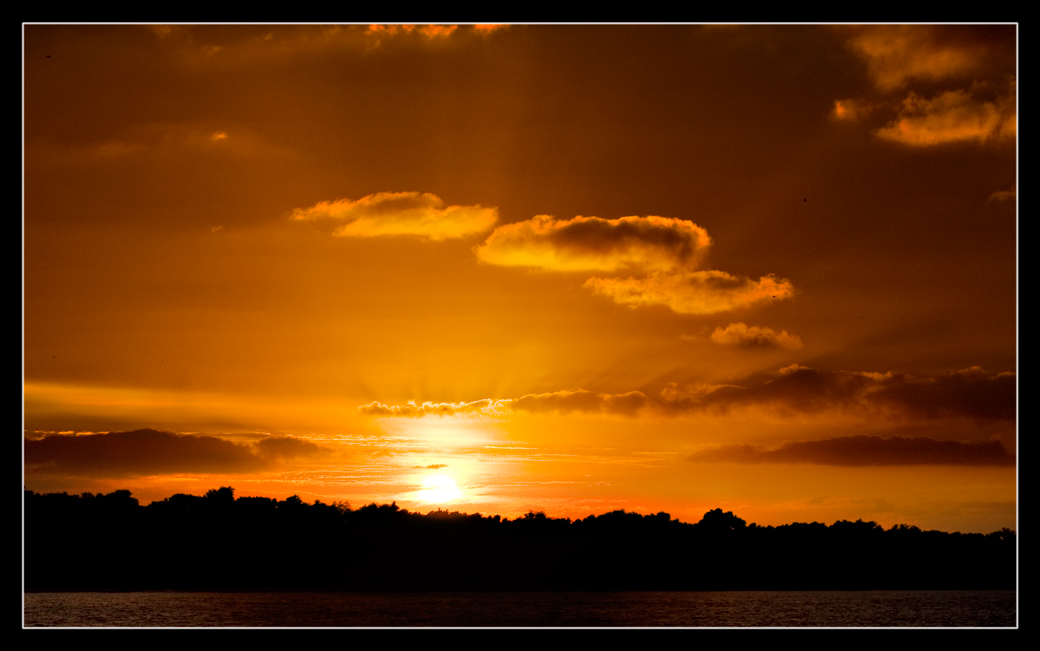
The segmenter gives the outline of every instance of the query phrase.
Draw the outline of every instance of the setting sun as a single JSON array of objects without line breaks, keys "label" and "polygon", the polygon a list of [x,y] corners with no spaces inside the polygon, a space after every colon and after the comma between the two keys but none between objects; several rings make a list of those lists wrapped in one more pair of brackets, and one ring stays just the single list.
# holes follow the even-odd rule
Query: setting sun
[{"label": "setting sun", "polygon": [[460,497],[461,493],[454,480],[445,475],[432,475],[427,477],[423,481],[423,489],[419,491],[419,496],[422,501],[432,503],[443,503],[451,501]]}]

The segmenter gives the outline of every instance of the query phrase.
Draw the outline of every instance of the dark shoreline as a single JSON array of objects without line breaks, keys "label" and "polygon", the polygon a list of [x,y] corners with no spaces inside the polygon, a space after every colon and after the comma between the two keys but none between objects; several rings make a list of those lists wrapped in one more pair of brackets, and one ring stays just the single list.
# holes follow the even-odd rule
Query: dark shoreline
[{"label": "dark shoreline", "polygon": [[665,513],[646,515],[618,511],[574,521],[533,512],[515,520],[454,512],[410,513],[393,505],[370,505],[354,510],[342,505],[306,504],[298,499],[234,498],[232,489],[219,489],[202,496],[177,495],[142,508],[127,490],[99,496],[25,493],[24,590],[36,592],[149,591],[224,592],[635,592],[736,591],[1011,590],[1017,589],[1017,539],[1010,529],[983,535],[926,531],[904,525],[885,530],[874,522],[796,523],[779,527],[760,527],[716,508],[695,524],[682,523]]}]

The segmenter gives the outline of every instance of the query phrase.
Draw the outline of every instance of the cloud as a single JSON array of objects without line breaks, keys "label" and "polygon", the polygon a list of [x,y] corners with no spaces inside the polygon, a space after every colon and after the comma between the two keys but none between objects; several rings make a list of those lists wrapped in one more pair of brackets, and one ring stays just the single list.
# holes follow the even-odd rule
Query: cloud
[{"label": "cloud", "polygon": [[38,440],[24,439],[26,472],[31,473],[56,473],[110,477],[180,473],[248,473],[269,469],[279,461],[324,454],[325,449],[310,442],[289,437],[274,437],[262,440],[252,446],[238,444],[212,436],[200,435],[179,435],[172,432],[149,429],[76,436],[50,435]]},{"label": "cloud", "polygon": [[752,303],[790,297],[794,291],[789,281],[767,276],[757,281],[715,270],[695,271],[713,242],[704,228],[686,220],[656,216],[633,216],[611,219],[578,216],[569,220],[559,220],[547,215],[539,215],[529,220],[497,227],[482,245],[473,249],[479,260],[488,264],[523,267],[561,272],[637,273],[642,277],[618,278],[592,277],[583,286],[629,307],[665,305],[679,314],[706,314],[735,309]]},{"label": "cloud", "polygon": [[1007,372],[995,374],[986,372],[978,366],[952,373],[930,377],[917,377],[905,375],[895,375],[880,382],[878,386],[866,396],[872,403],[888,409],[910,413],[923,418],[936,418],[956,416],[1014,421],[1017,416],[1017,377],[1015,373]]},{"label": "cloud", "polygon": [[161,40],[169,36],[176,30],[180,28],[180,26],[163,25],[149,25],[145,27],[151,31]]},{"label": "cloud", "polygon": [[199,122],[144,124],[126,128],[116,137],[98,141],[88,141],[77,144],[61,143],[51,140],[36,140],[26,144],[26,165],[93,166],[99,163],[114,165],[130,163],[135,165],[166,164],[171,160],[187,156],[198,162],[203,162],[212,157],[232,157],[240,159],[264,158],[271,160],[285,160],[287,151],[274,146],[247,128],[236,125],[233,130]]},{"label": "cloud", "polygon": [[858,120],[871,112],[877,107],[863,100],[845,99],[843,100],[835,100],[832,117],[839,120],[847,120],[849,121]]},{"label": "cloud", "polygon": [[998,441],[971,443],[952,441],[940,441],[926,437],[896,437],[885,439],[875,436],[851,436],[812,441],[789,442],[772,451],[750,445],[729,445],[697,452],[686,459],[691,462],[768,463],[804,463],[849,467],[928,465],[985,466],[1015,466],[1015,457]]},{"label": "cloud", "polygon": [[979,28],[962,26],[896,25],[878,25],[852,28],[853,34],[848,42],[849,46],[866,59],[869,71],[877,87],[885,91],[897,89],[914,80],[934,81],[954,77],[971,76],[984,68],[987,59],[1000,54],[1008,30]]},{"label": "cloud", "polygon": [[734,276],[722,271],[697,271],[676,273],[655,273],[643,278],[632,278],[622,279],[593,277],[586,281],[585,286],[600,294],[610,296],[615,302],[632,307],[655,305],[664,305],[681,314],[709,314],[737,309],[757,303],[788,298],[794,294],[794,288],[790,281],[772,276],[763,277],[756,281],[746,277]]},{"label": "cloud", "polygon": [[788,334],[785,330],[778,333],[768,327],[748,326],[743,323],[734,323],[729,325],[724,329],[720,327],[713,332],[710,339],[717,344],[747,348],[768,348],[778,346],[793,349],[799,349],[804,346],[798,336]]},{"label": "cloud", "polygon": [[710,411],[723,412],[740,407],[766,408],[781,416],[839,411],[870,417],[880,416],[892,419],[924,420],[946,418],[969,418],[1013,421],[1016,417],[1016,375],[1012,373],[988,373],[977,367],[937,376],[913,376],[905,374],[838,371],[823,371],[796,364],[780,370],[778,374],[758,377],[739,385],[682,387],[676,384],[670,385],[662,393],[666,407],[681,411]]},{"label": "cloud", "polygon": [[478,259],[485,263],[506,266],[521,266],[553,271],[644,272],[665,271],[694,266],[712,242],[705,229],[689,221],[656,216],[638,217],[634,216],[611,219],[578,216],[569,220],[557,220],[547,215],[539,215],[529,220],[497,227],[482,245],[474,249]]},{"label": "cloud", "polygon": [[326,449],[308,441],[292,437],[268,437],[260,440],[254,444],[255,451],[261,458],[269,460],[290,460],[315,456],[326,453]]},{"label": "cloud", "polygon": [[533,413],[598,413],[633,416],[651,406],[651,399],[640,391],[632,391],[622,394],[596,394],[582,390],[536,394],[530,394],[512,401],[507,405],[511,409]]},{"label": "cloud", "polygon": [[991,194],[987,201],[1004,201],[1014,199],[1017,195],[1016,187],[1012,186],[1011,190],[1001,191],[996,191]]},{"label": "cloud", "polygon": [[498,219],[497,208],[455,205],[446,207],[438,196],[429,193],[402,192],[398,193],[375,193],[354,201],[342,199],[321,202],[309,208],[294,210],[290,218],[294,221],[330,220],[345,223],[334,230],[332,235],[344,237],[369,237],[389,235],[414,235],[436,241],[470,236],[490,229]]},{"label": "cloud", "polygon": [[403,405],[385,405],[376,401],[359,407],[359,412],[365,415],[385,417],[399,417],[414,418],[433,415],[446,416],[477,414],[489,415],[498,413],[501,408],[502,401],[483,399],[467,403],[439,403],[425,402],[418,406],[414,401],[409,401]]},{"label": "cloud", "polygon": [[905,100],[896,120],[877,131],[877,135],[885,139],[915,146],[928,146],[952,142],[971,140],[980,141],[1010,139],[1015,137],[1017,123],[1013,96],[1000,97],[993,101],[979,101],[963,90],[946,91],[932,100],[922,98],[911,92]]},{"label": "cloud", "polygon": [[427,25],[419,29],[420,33],[429,38],[445,37],[450,35],[457,29],[457,25]]},{"label": "cloud", "polygon": [[373,24],[368,27],[366,33],[375,36],[392,36],[400,34],[417,33],[429,38],[446,37],[450,35],[457,29],[457,25],[424,25],[420,26],[412,24],[405,24],[399,25],[393,24],[387,25]]},{"label": "cloud", "polygon": [[751,377],[738,384],[668,384],[656,395],[635,391],[618,394],[596,393],[579,389],[527,395],[512,399],[488,399],[465,403],[430,403],[389,406],[376,402],[360,407],[361,413],[376,416],[424,417],[434,415],[448,416],[478,413],[486,415],[505,415],[511,412],[615,415],[631,417],[639,415],[673,416],[726,413],[734,409],[763,409],[781,418],[828,413],[843,413],[875,420],[880,417],[892,420],[914,421],[959,418],[1011,421],[1016,419],[1016,373],[988,373],[978,367],[934,376],[911,376],[907,374],[839,371],[823,371],[795,364],[776,372]]},{"label": "cloud", "polygon": [[473,30],[478,33],[483,35],[487,35],[499,30],[505,29],[510,25],[506,24],[473,24]]},{"label": "cloud", "polygon": [[[836,101],[833,118],[854,121],[881,107],[890,106],[897,112],[896,118],[875,132],[883,139],[920,147],[967,141],[987,142],[1014,139],[1017,130],[1015,78],[1017,37],[1014,26],[924,25],[879,25],[841,28],[849,34],[848,46],[863,57],[876,87],[887,98],[877,101],[844,99]],[[929,97],[904,88],[925,83]],[[906,94],[900,101],[892,95],[897,92]]]}]

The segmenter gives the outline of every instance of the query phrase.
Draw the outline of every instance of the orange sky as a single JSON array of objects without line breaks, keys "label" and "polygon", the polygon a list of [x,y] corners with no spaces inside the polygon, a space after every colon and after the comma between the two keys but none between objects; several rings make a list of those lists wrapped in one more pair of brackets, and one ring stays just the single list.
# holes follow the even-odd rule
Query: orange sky
[{"label": "orange sky", "polygon": [[131,490],[142,502],[231,484],[239,495],[397,503],[409,509],[582,517],[615,509],[661,512],[692,522],[717,506],[759,525],[858,518],[962,532],[1017,528],[1017,26],[709,26],[25,25],[24,32],[24,486],[39,492]]}]

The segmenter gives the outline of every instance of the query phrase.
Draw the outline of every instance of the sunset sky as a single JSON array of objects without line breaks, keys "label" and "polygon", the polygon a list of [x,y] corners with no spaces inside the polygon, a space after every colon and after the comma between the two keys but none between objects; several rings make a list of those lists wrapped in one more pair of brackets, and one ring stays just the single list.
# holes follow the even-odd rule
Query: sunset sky
[{"label": "sunset sky", "polygon": [[1017,26],[962,26],[24,25],[23,30],[24,487],[38,492],[131,490],[141,502],[231,485],[237,494],[397,505],[422,512],[441,508],[514,517],[531,510],[572,518],[622,509],[695,521],[717,507],[760,525],[860,519],[963,532],[1017,528]]}]

